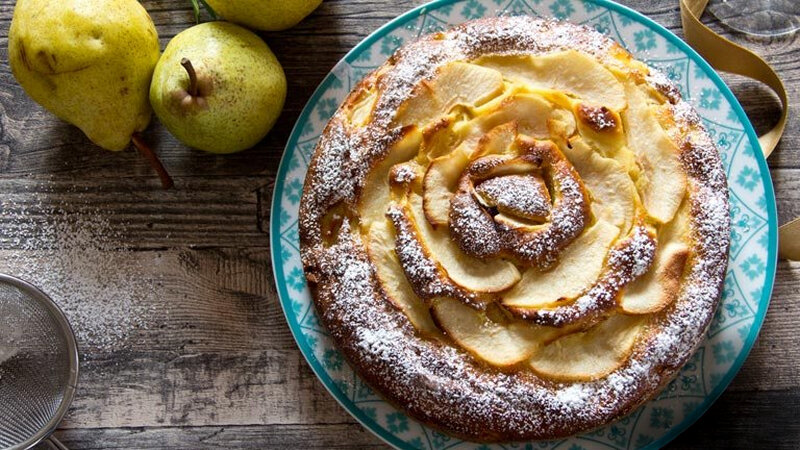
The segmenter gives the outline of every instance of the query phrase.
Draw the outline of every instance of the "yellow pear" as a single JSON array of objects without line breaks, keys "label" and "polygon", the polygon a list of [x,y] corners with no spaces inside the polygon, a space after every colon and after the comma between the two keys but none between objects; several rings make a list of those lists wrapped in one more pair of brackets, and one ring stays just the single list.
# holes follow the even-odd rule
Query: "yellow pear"
[{"label": "yellow pear", "polygon": [[323,0],[206,0],[206,3],[225,19],[254,29],[269,31],[275,31],[287,29],[295,25],[317,8]]},{"label": "yellow pear", "polygon": [[147,11],[135,0],[17,0],[9,33],[9,60],[12,71],[18,82],[33,99],[60,118],[78,127],[96,144],[109,150],[118,151],[128,146],[134,133],[146,129],[152,115],[148,99],[150,80],[160,52],[157,33]]},{"label": "yellow pear", "polygon": [[150,100],[157,116],[172,134],[188,146],[214,153],[232,153],[253,147],[268,133],[281,113],[287,90],[287,82],[282,67],[265,42],[252,32],[235,24],[219,21],[200,24],[182,31],[170,41],[156,67],[150,89]]}]

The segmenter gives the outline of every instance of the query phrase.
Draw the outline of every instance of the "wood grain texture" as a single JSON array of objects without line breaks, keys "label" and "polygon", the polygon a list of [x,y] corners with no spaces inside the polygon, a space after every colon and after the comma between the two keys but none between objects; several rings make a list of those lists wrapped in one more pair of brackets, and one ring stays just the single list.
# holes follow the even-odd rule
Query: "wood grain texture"
[{"label": "wood grain texture", "polygon": [[340,424],[292,425],[256,425],[244,426],[116,428],[98,430],[84,429],[61,430],[55,434],[64,444],[73,449],[174,449],[277,449],[297,448],[304,449],[382,449],[386,447],[359,424]]},{"label": "wood grain texture", "polygon": [[[87,429],[60,430],[55,436],[72,448],[89,449],[119,448],[132,449],[162,449],[248,448],[269,449],[282,449],[292,447],[315,449],[340,448],[372,449],[385,447],[358,424],[325,424],[321,425],[275,425],[253,426],[114,428],[97,430]],[[795,414],[800,405],[800,391],[794,390],[747,393],[733,393],[723,396],[696,425],[676,439],[669,447],[675,449],[731,449],[748,448],[795,449],[800,433]],[[774,425],[768,428],[762,425],[766,416]]]},{"label": "wood grain texture", "polygon": [[[10,216],[55,208],[70,212],[101,209],[110,224],[122,231],[114,238],[143,269],[136,276],[158,280],[156,295],[147,298],[147,307],[156,313],[148,327],[131,331],[117,348],[83,348],[79,393],[58,435],[70,448],[384,448],[380,441],[355,422],[327,393],[311,372],[294,343],[279,306],[270,268],[268,231],[270,199],[283,146],[302,107],[325,74],[347,51],[379,26],[424,1],[329,0],[295,28],[280,33],[261,33],[284,66],[289,81],[286,107],[274,130],[255,148],[235,155],[215,156],[184,148],[156,122],[145,133],[176,180],[176,189],[164,193],[147,164],[132,150],[113,154],[92,146],[78,130],[59,121],[28,99],[13,78],[7,63],[7,36],[15,0],[0,0],[0,247],[0,271],[13,269],[10,255],[44,258],[30,247],[35,238],[7,239],[6,232],[16,226]],[[796,331],[800,316],[800,263],[781,262],[772,302],[761,334],[741,372],[707,415],[671,445],[675,448],[800,448],[800,425],[795,416],[800,404],[800,340]],[[800,214],[800,117],[791,113],[785,137],[770,160],[782,223]],[[724,28],[714,18],[705,18],[712,28],[762,54],[784,78],[794,113],[800,100],[800,37],[769,41],[750,41]],[[767,129],[777,118],[778,101],[765,87],[742,78],[723,74],[759,131]],[[171,37],[193,23],[189,0],[143,0],[159,31],[163,48]],[[623,1],[681,36],[677,0],[637,0]]]}]

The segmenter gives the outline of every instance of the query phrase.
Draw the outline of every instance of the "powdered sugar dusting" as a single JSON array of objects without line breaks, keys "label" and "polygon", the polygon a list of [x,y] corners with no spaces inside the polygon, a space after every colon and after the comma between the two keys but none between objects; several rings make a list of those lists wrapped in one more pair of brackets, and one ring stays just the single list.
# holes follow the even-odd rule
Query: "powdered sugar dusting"
[{"label": "powdered sugar dusting", "polygon": [[[679,298],[650,321],[625,364],[606,377],[594,381],[563,383],[542,379],[527,370],[509,373],[487,369],[459,348],[444,341],[420,337],[407,318],[384,297],[358,234],[345,221],[334,244],[326,247],[320,240],[320,219],[331,206],[343,200],[354,205],[366,172],[399,135],[391,126],[395,111],[421,79],[430,78],[438,65],[446,61],[468,59],[488,53],[539,53],[569,48],[592,54],[609,66],[622,63],[608,56],[613,41],[584,27],[529,18],[517,17],[475,21],[406,46],[391,58],[382,77],[371,75],[366,82],[379,84],[380,95],[372,122],[362,129],[349,129],[341,113],[336,114],[322,137],[308,175],[301,208],[301,252],[322,321],[357,371],[393,403],[399,404],[422,421],[465,438],[487,440],[514,440],[561,437],[599,426],[630,412],[671,379],[700,343],[719,299],[726,264],[730,229],[726,183],[719,156],[711,140],[667,80],[651,79],[669,96],[680,133],[671,130],[673,138],[681,137],[681,157],[688,181],[693,251]],[[566,308],[549,312],[549,323],[564,324],[601,315],[614,306],[619,289],[651,266],[656,243],[644,227],[634,227],[632,233],[613,247],[609,268],[593,288]],[[410,229],[404,232],[402,214],[391,208],[389,216],[398,232],[397,255],[410,266],[412,285],[440,288],[432,274],[437,273],[422,248],[414,248]],[[572,217],[559,217],[554,207],[551,222],[561,221],[566,230],[577,224]],[[567,178],[560,187],[563,192],[581,189]],[[543,252],[554,243],[546,240],[530,251]],[[416,284],[414,274],[430,281]]]},{"label": "powdered sugar dusting", "polygon": [[609,255],[609,266],[613,268],[615,272],[622,273],[626,273],[631,280],[635,279],[645,274],[651,266],[653,262],[656,250],[656,243],[653,235],[643,226],[635,226],[623,250],[618,248],[611,251]]},{"label": "powdered sugar dusting", "polygon": [[12,195],[0,200],[6,232],[0,241],[0,251],[3,256],[0,270],[30,282],[44,291],[63,309],[74,330],[80,347],[107,350],[118,350],[128,346],[130,338],[137,329],[147,329],[155,318],[153,297],[159,280],[137,276],[146,271],[131,251],[123,245],[124,223],[111,223],[108,213],[88,204],[67,204],[56,201],[45,192],[34,193],[34,202],[17,203]]},{"label": "powdered sugar dusting", "polygon": [[[468,179],[463,181],[451,203],[450,212],[451,234],[465,252],[476,257],[507,256],[525,264],[546,268],[556,262],[561,251],[582,232],[589,219],[590,206],[588,196],[575,170],[553,143],[536,141],[528,138],[518,140],[525,150],[522,157],[531,164],[542,169],[546,178],[555,187],[554,202],[550,211],[550,220],[537,229],[512,227],[502,223],[494,224],[491,217],[484,213],[473,193],[473,185]],[[468,170],[480,174],[502,166],[506,159],[490,156],[473,161]],[[545,196],[539,196],[543,201]]]},{"label": "powdered sugar dusting", "polygon": [[476,186],[475,191],[493,204],[489,206],[495,206],[511,214],[530,219],[546,219],[550,212],[552,206],[549,194],[543,181],[532,176],[511,175],[488,180]]},{"label": "powdered sugar dusting", "polygon": [[445,296],[457,298],[467,303],[480,306],[476,295],[457,286],[442,275],[443,271],[422,246],[422,240],[417,234],[409,218],[399,205],[394,204],[389,206],[386,216],[393,222],[396,232],[396,244],[395,251],[406,275],[417,295],[425,300],[440,296]]},{"label": "powdered sugar dusting", "polygon": [[515,310],[516,315],[543,325],[556,326],[562,326],[583,321],[593,321],[617,305],[617,296],[624,287],[643,274],[650,268],[653,262],[656,250],[656,244],[654,236],[641,226],[635,226],[629,236],[616,243],[613,248],[609,251],[607,268],[596,283],[585,293],[572,303],[548,309],[532,310]]}]

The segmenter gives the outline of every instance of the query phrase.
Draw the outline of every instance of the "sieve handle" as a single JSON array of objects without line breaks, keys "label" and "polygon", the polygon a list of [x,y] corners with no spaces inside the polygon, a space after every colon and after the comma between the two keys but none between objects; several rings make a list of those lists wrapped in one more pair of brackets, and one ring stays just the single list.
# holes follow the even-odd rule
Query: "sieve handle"
[{"label": "sieve handle", "polygon": [[46,441],[54,448],[58,450],[69,450],[68,448],[61,443],[58,439],[53,436],[50,436]]}]

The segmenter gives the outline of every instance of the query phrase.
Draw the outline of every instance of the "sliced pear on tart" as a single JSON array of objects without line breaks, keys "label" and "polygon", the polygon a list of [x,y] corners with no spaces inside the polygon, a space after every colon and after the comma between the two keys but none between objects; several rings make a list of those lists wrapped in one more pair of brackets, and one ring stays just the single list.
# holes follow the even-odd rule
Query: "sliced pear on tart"
[{"label": "sliced pear on tart", "polygon": [[532,232],[541,229],[547,225],[545,225],[529,221],[500,212],[494,218],[495,223],[512,230],[519,230],[528,232]]},{"label": "sliced pear on tart", "polygon": [[674,302],[680,293],[680,287],[684,271],[690,252],[688,246],[681,242],[672,242],[660,246],[656,253],[654,264],[649,271],[626,286],[620,298],[620,307],[626,312],[632,314],[645,314],[657,312]]},{"label": "sliced pear on tart", "polygon": [[469,107],[477,107],[497,96],[504,90],[504,84],[502,76],[499,72],[473,64],[455,61],[441,66],[431,80],[424,80],[415,87],[411,97],[398,108],[394,121],[401,126],[412,124],[423,124],[449,112],[455,105],[463,105]]},{"label": "sliced pear on tart", "polygon": [[431,123],[422,129],[422,135],[423,135],[419,153],[424,156],[430,161],[445,155],[452,151],[452,142],[454,138],[452,127],[454,123],[453,117],[447,116]]},{"label": "sliced pear on tart", "polygon": [[661,223],[666,223],[671,220],[685,195],[687,181],[681,164],[679,150],[677,146],[669,137],[659,122],[647,100],[646,94],[633,83],[626,83],[625,88],[629,101],[629,107],[622,115],[626,131],[627,144],[634,154],[641,171],[637,184],[644,206],[649,216]]},{"label": "sliced pear on tart", "polygon": [[499,177],[515,175],[524,175],[538,172],[541,168],[541,164],[531,159],[523,157],[516,157],[512,155],[490,155],[473,160],[470,165],[468,170],[473,182]]},{"label": "sliced pear on tart", "polygon": [[479,139],[474,155],[475,158],[493,154],[505,154],[509,152],[517,136],[518,123],[515,121],[510,121],[503,124],[495,126]]},{"label": "sliced pear on tart", "polygon": [[491,293],[498,292],[508,289],[520,280],[520,274],[514,264],[502,259],[489,259],[485,261],[467,255],[451,240],[449,230],[445,229],[434,229],[427,221],[423,210],[422,197],[412,193],[408,197],[406,209],[411,212],[411,217],[425,246],[444,270],[451,281],[456,285],[473,292],[484,293]]},{"label": "sliced pear on tart", "polygon": [[624,88],[614,75],[597,60],[583,53],[571,50],[543,55],[497,55],[485,56],[476,60],[476,64],[499,71],[509,80],[522,83],[532,88],[562,91],[600,106],[604,106],[616,111],[622,111],[626,105]]},{"label": "sliced pear on tart", "polygon": [[548,121],[548,129],[554,141],[567,141],[576,131],[576,124],[574,116],[567,109],[555,109],[551,117]]},{"label": "sliced pear on tart", "polygon": [[469,63],[454,61],[446,64],[440,68],[436,78],[437,95],[442,105],[448,110],[453,106],[459,104],[473,107],[477,107],[497,96],[504,90],[504,84],[502,74],[494,70]]},{"label": "sliced pear on tart", "polygon": [[532,93],[516,93],[505,98],[495,106],[493,110],[482,112],[476,120],[476,130],[481,131],[491,129],[499,125],[512,121],[517,122],[517,129],[518,133],[531,137],[543,139],[548,138],[550,134],[548,122],[559,108],[538,94]]},{"label": "sliced pear on tart", "polygon": [[391,147],[382,161],[377,162],[366,178],[357,206],[357,210],[364,228],[368,227],[371,223],[384,220],[384,216],[391,197],[390,174],[395,165],[411,160],[417,155],[422,139],[422,134],[416,129],[408,129],[404,137]]},{"label": "sliced pear on tart", "polygon": [[545,272],[533,267],[526,270],[517,284],[502,296],[502,304],[513,310],[546,308],[554,306],[558,303],[576,298],[594,284],[600,275],[609,249],[619,234],[619,228],[605,221],[598,221],[595,225],[585,231],[564,249],[558,262],[555,267]]},{"label": "sliced pear on tart", "polygon": [[422,80],[413,90],[412,95],[404,102],[400,105],[395,114],[394,123],[402,127],[409,125],[423,125],[430,122],[443,114],[443,112],[435,92],[435,87],[433,81],[427,80]]},{"label": "sliced pear on tart", "polygon": [[585,103],[577,103],[574,109],[577,125],[582,135],[588,135],[595,139],[607,139],[622,140],[622,123],[621,118],[618,113],[603,106],[597,106]]},{"label": "sliced pear on tart", "polygon": [[430,223],[436,227],[448,225],[450,204],[451,199],[456,189],[460,176],[469,162],[469,152],[463,144],[450,153],[433,160],[428,167],[423,180],[423,195],[425,216]]},{"label": "sliced pear on tart", "polygon": [[436,322],[445,334],[449,336],[461,347],[468,351],[477,358],[495,366],[504,367],[510,366],[526,360],[545,342],[559,335],[560,330],[553,328],[536,326],[522,321],[509,319],[498,321],[493,320],[486,311],[478,311],[454,299],[441,297],[432,300],[432,313]]},{"label": "sliced pear on tart", "polygon": [[645,320],[639,317],[615,314],[584,331],[573,333],[556,339],[544,346],[534,354],[530,361],[531,368],[539,374],[554,379],[568,381],[588,381],[604,377],[623,365],[630,355],[637,337],[645,326]]},{"label": "sliced pear on tart", "polygon": [[570,139],[570,145],[562,148],[563,152],[568,158],[578,172],[584,184],[592,196],[592,211],[598,219],[606,221],[616,226],[625,233],[630,228],[635,214],[636,202],[636,188],[625,167],[613,159],[603,157],[580,138]]},{"label": "sliced pear on tart", "polygon": [[658,232],[658,239],[662,242],[684,242],[683,240],[691,231],[691,202],[688,197],[683,201],[670,222],[661,226]]},{"label": "sliced pear on tart", "polygon": [[362,127],[370,121],[373,109],[378,97],[378,92],[375,88],[361,90],[356,97],[349,101],[347,108],[347,116],[350,123],[357,127]]},{"label": "sliced pear on tart", "polygon": [[653,264],[649,271],[625,287],[620,298],[620,306],[626,312],[632,314],[645,314],[659,311],[675,301],[680,293],[680,288],[686,265],[691,255],[691,250],[685,240],[690,230],[690,202],[686,199],[679,208],[671,222],[661,227],[658,234],[658,245]]},{"label": "sliced pear on tart", "polygon": [[408,281],[395,253],[395,238],[392,226],[385,219],[371,223],[367,245],[368,254],[375,266],[376,273],[385,294],[392,303],[405,314],[413,325],[419,330],[428,334],[438,334],[438,329],[433,322],[428,306],[424,301],[417,296]]}]

